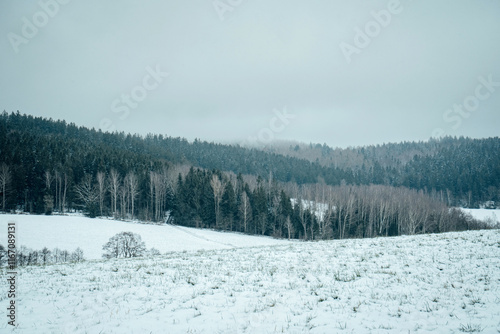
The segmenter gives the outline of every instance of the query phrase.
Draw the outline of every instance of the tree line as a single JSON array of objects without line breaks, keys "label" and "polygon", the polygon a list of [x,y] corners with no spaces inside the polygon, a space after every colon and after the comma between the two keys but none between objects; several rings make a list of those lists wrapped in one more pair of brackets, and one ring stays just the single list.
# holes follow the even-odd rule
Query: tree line
[{"label": "tree line", "polygon": [[[458,210],[451,210],[437,193],[428,194],[423,191],[379,185],[350,185],[330,186],[323,182],[312,184],[282,183],[273,178],[272,172],[265,178],[185,166],[164,166],[161,170],[140,173],[132,170],[122,175],[114,169],[98,172],[94,175],[86,174],[79,183],[72,186],[77,201],[61,210],[80,209],[90,217],[113,217],[117,219],[139,219],[144,221],[179,224],[185,226],[266,235],[282,238],[307,240],[357,238],[452,231],[482,228],[487,226]],[[45,214],[52,214],[54,210],[53,203],[67,203],[66,199],[57,197],[66,192],[46,184],[45,191]],[[54,178],[55,173],[45,172],[46,180]],[[62,189],[69,188],[63,184]]]},{"label": "tree line", "polygon": [[[45,247],[40,250],[34,250],[25,246],[21,246],[15,250],[15,262],[16,266],[44,265],[81,262],[85,260],[83,250],[79,247],[75,249],[75,251],[71,252],[57,248],[50,250],[46,247]],[[8,256],[7,250],[4,246],[0,244],[0,268],[6,264],[7,264]]]}]

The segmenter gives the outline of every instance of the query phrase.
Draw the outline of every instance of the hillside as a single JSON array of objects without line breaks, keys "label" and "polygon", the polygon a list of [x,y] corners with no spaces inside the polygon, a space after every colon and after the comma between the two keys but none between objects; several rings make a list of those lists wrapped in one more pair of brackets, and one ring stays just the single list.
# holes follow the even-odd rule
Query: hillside
[{"label": "hillside", "polygon": [[274,179],[281,182],[295,182],[299,184],[315,183],[322,179],[327,185],[338,185],[342,183],[362,185],[376,184],[394,186],[403,186],[419,190],[442,192],[448,204],[475,207],[487,201],[499,202],[500,186],[500,141],[498,137],[485,139],[447,138],[425,142],[410,142],[344,149],[333,149],[325,145],[281,145],[269,148],[265,151],[246,148],[236,145],[225,145],[196,140],[191,143],[184,139],[152,134],[145,137],[121,133],[106,133],[61,122],[24,115],[3,113],[0,117],[0,165],[3,161],[15,171],[13,189],[17,195],[15,202],[22,202],[28,196],[33,205],[39,208],[40,194],[38,189],[43,187],[43,174],[57,165],[69,169],[78,182],[85,173],[95,174],[99,171],[114,168],[122,173],[131,169],[157,169],[166,163],[172,165],[184,165],[257,176],[266,179],[271,172]]},{"label": "hillside", "polygon": [[358,184],[385,184],[395,186],[404,186],[416,189],[433,189],[444,192],[450,195],[447,201],[452,205],[475,207],[487,201],[499,202],[500,196],[499,178],[500,174],[500,138],[476,139],[446,137],[440,140],[434,139],[424,142],[407,142],[365,146],[366,147],[332,148],[325,144],[307,144],[283,141],[272,143],[260,148],[267,152],[305,160],[316,163],[327,168],[337,168],[344,171],[350,171]]},{"label": "hillside", "polygon": [[[247,247],[268,246],[289,244],[289,241],[274,239],[269,237],[255,236],[233,233],[218,232],[206,229],[197,229],[180,226],[166,225],[156,225],[118,221],[107,219],[94,219],[78,216],[50,216],[28,215],[0,215],[0,230],[7,231],[7,222],[15,222],[18,238],[18,246],[24,246],[33,250],[40,250],[45,247],[51,250],[55,248],[72,252],[79,246],[83,251],[84,257],[89,260],[101,259],[103,253],[102,246],[112,237],[116,234],[125,231],[129,231],[140,235],[148,249],[154,248],[163,254],[170,252],[229,249]],[[7,234],[1,234],[0,245],[7,246]]]},{"label": "hillside", "polygon": [[[415,156],[415,164],[406,163],[403,172],[391,167],[358,171],[322,166],[318,163],[252,149],[197,141],[190,143],[183,139],[151,135],[145,137],[97,131],[66,123],[17,114],[3,113],[0,117],[0,182],[1,210],[5,212],[17,211],[50,215],[54,212],[63,213],[77,210],[90,217],[113,217],[118,220],[139,220],[151,222],[169,222],[188,227],[201,227],[284,238],[305,240],[359,238],[456,231],[483,228],[484,224],[450,208],[456,202],[464,203],[454,196],[455,192],[467,190],[469,206],[480,203],[475,198],[487,190],[495,200],[498,167],[495,162],[500,153],[488,149],[498,143],[497,139],[473,140],[460,139],[481,152],[484,163],[477,163],[465,154],[442,157]],[[292,205],[291,198],[322,203],[325,207],[324,215],[316,216],[313,208]],[[435,171],[439,177],[433,179],[432,160],[445,159]],[[474,166],[466,171],[457,172],[463,164]],[[454,187],[444,190],[442,185],[448,183]]]},{"label": "hillside", "polygon": [[[500,256],[499,231],[491,230],[401,237],[296,243],[254,248],[222,249],[176,252],[154,258],[83,262],[75,264],[18,267],[17,302],[20,327],[11,331],[5,320],[0,326],[1,332],[74,333],[188,333],[272,333],[276,332],[299,333],[389,333],[472,332],[495,333],[500,330],[499,277]],[[8,300],[4,297],[0,301],[0,307],[6,309]],[[7,280],[1,280],[0,289],[7,291]],[[0,272],[4,278],[6,269],[1,267]]]}]

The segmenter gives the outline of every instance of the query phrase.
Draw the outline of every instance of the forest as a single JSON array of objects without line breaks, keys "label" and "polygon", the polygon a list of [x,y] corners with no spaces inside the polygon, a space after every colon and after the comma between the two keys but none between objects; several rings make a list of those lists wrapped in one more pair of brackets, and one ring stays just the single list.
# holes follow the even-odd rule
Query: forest
[{"label": "forest", "polygon": [[[0,182],[1,210],[47,214],[61,213],[80,210],[90,217],[98,216],[176,224],[180,225],[309,240],[321,239],[384,236],[476,229],[484,226],[459,210],[449,208],[458,205],[473,207],[486,203],[493,205],[498,202],[500,186],[500,140],[496,138],[483,139],[449,138],[422,143],[405,143],[363,148],[332,149],[324,145],[297,145],[272,152],[234,145],[224,145],[151,134],[146,136],[104,132],[58,121],[14,113],[0,114]],[[323,159],[318,159],[318,149],[322,152]]]}]

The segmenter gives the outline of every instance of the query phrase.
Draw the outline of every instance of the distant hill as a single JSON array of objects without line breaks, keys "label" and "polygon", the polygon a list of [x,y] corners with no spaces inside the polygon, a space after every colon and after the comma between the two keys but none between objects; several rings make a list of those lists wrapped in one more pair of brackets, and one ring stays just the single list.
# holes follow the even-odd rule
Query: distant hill
[{"label": "distant hill", "polygon": [[326,168],[335,168],[352,174],[356,184],[382,184],[396,186],[404,186],[416,189],[444,191],[449,197],[449,204],[474,207],[492,200],[498,205],[500,200],[500,141],[498,137],[482,139],[475,139],[460,137],[446,137],[441,139],[432,139],[428,141],[395,143],[346,148],[332,148],[325,144],[310,144],[283,141],[272,143],[260,148],[266,152],[306,160],[320,165]]},{"label": "distant hill", "polygon": [[485,139],[447,138],[425,142],[409,142],[342,149],[315,144],[280,143],[262,150],[242,147],[238,145],[225,145],[198,140],[190,143],[185,139],[153,134],[144,137],[122,133],[107,133],[58,121],[14,113],[10,115],[4,112],[0,117],[0,162],[16,165],[16,172],[33,176],[29,182],[33,182],[48,169],[53,168],[54,161],[61,165],[69,165],[78,180],[84,172],[95,173],[101,169],[108,169],[112,166],[121,172],[137,166],[147,167],[164,163],[192,165],[196,167],[254,175],[267,178],[271,172],[276,180],[283,182],[312,183],[322,180],[331,185],[348,184],[377,184],[406,187],[444,193],[450,205],[476,207],[485,201],[500,201],[500,141],[498,137]]}]

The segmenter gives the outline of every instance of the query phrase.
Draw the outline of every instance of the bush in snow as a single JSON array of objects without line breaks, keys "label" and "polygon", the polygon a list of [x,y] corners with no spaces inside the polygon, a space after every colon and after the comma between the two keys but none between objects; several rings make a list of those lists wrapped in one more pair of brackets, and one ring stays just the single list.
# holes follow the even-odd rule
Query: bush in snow
[{"label": "bush in snow", "polygon": [[22,265],[22,260],[18,262],[18,265],[22,266],[23,265],[35,265],[39,264],[39,253],[37,250],[33,250],[26,248],[25,252],[19,252],[19,257],[20,259],[24,259],[25,263],[23,264]]},{"label": "bush in snow", "polygon": [[160,251],[155,248],[151,248],[148,253],[149,256],[154,257],[152,256],[157,256],[161,255]]},{"label": "bush in snow", "polygon": [[127,258],[134,257],[139,257],[144,255],[146,251],[145,243],[142,240],[140,235],[130,232],[121,232],[110,238],[108,242],[102,246],[105,252],[103,255],[104,258],[116,258],[123,257]]},{"label": "bush in snow", "polygon": [[[20,267],[24,266],[33,265],[43,265],[65,263],[70,262],[80,262],[84,261],[84,257],[83,252],[81,248],[77,248],[74,252],[70,254],[67,250],[61,250],[57,248],[51,251],[46,246],[41,250],[33,250],[22,245],[16,249],[16,265]],[[0,245],[0,267],[5,261],[4,259],[2,263],[2,245]]]},{"label": "bush in snow", "polygon": [[3,245],[0,244],[0,266],[3,266],[4,262],[6,262],[7,254],[6,250]]},{"label": "bush in snow", "polygon": [[83,251],[82,249],[78,247],[71,255],[71,260],[74,262],[80,262],[84,261]]},{"label": "bush in snow", "polygon": [[51,262],[51,256],[52,252],[46,247],[45,247],[39,252],[40,260],[41,264],[45,265]]}]

